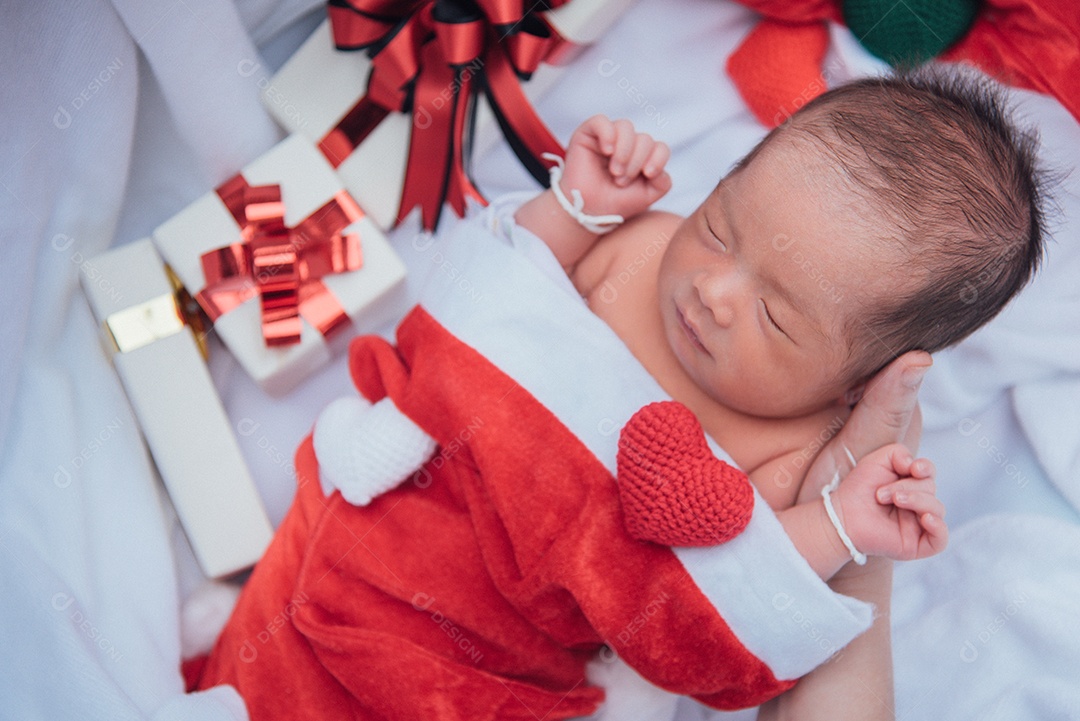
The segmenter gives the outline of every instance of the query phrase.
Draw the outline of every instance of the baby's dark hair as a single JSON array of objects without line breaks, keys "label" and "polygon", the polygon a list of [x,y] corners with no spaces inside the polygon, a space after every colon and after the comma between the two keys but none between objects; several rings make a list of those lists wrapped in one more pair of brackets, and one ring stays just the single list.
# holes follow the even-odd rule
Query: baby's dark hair
[{"label": "baby's dark hair", "polygon": [[881,240],[899,248],[914,276],[923,279],[918,287],[892,301],[869,308],[852,322],[847,337],[853,341],[846,374],[851,379],[866,379],[901,353],[918,348],[931,353],[957,343],[993,318],[1032,277],[1042,259],[1044,239],[1044,175],[1037,166],[1038,135],[1015,125],[1001,89],[992,81],[969,72],[930,66],[892,76],[864,79],[842,85],[812,100],[772,135],[792,132],[812,140],[840,165],[855,191],[891,226]]}]

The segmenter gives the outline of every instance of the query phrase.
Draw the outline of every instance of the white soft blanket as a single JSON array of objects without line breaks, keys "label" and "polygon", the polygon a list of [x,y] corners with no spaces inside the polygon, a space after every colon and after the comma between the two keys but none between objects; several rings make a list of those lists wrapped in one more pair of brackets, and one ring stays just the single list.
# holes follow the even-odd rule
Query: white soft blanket
[{"label": "white soft blanket", "polygon": [[[54,2],[5,4],[0,30],[3,132],[0,142],[0,236],[6,265],[0,316],[0,577],[0,717],[27,719],[243,718],[242,705],[228,689],[184,697],[179,672],[179,603],[199,581],[190,551],[160,494],[121,387],[99,347],[93,320],[77,286],[78,267],[98,251],[139,238],[281,138],[258,100],[260,84],[317,23],[314,0],[112,0]],[[1066,179],[1046,269],[1013,307],[958,349],[941,354],[924,387],[927,433],[922,450],[936,460],[955,533],[950,549],[939,558],[898,568],[894,616],[898,711],[901,718],[1070,718],[1080,715],[1080,696],[1069,673],[1080,666],[1080,633],[1069,600],[1080,596],[1080,453],[1075,421],[1080,401],[1080,303],[1074,282],[1080,261],[1080,201],[1076,174]],[[628,118],[672,144],[675,189],[662,206],[685,213],[762,134],[723,74],[723,61],[753,24],[751,13],[719,0],[642,0],[596,46],[576,59],[561,83],[538,104],[541,114],[564,141],[580,120],[597,111]],[[263,395],[218,345],[212,370],[273,520],[280,520],[292,496],[291,453],[321,408],[349,386],[341,359],[283,399]],[[1049,161],[1065,171],[1080,166],[1080,128],[1051,100],[1017,92],[1025,115],[1042,128]],[[506,149],[498,147],[476,163],[477,182],[490,195],[531,186]],[[879,70],[844,29],[836,29],[829,62],[840,78]],[[431,261],[409,224],[391,236],[415,276]],[[696,719],[704,712],[686,703],[679,716]]]}]

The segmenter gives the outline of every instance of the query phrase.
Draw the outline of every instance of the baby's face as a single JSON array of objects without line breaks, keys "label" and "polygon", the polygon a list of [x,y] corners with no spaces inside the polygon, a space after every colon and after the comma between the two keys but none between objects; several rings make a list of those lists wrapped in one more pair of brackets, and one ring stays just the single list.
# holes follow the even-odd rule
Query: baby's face
[{"label": "baby's face", "polygon": [[896,266],[878,241],[865,241],[867,221],[860,219],[858,202],[834,167],[813,149],[778,137],[744,169],[729,176],[676,230],[663,257],[659,281],[661,312],[668,343],[691,378],[716,401],[734,410],[762,417],[792,417],[814,412],[841,399],[851,381],[841,376],[850,351],[848,325],[867,304],[898,285],[886,272]]}]

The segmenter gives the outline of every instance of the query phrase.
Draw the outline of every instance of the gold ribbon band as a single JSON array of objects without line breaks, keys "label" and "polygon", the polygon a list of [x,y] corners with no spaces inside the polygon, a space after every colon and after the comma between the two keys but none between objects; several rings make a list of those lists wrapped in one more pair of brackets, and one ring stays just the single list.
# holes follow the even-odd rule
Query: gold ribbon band
[{"label": "gold ribbon band", "polygon": [[205,336],[205,323],[199,315],[195,304],[171,268],[167,264],[165,268],[174,292],[160,295],[110,315],[104,320],[104,327],[115,350],[121,353],[126,353],[180,332],[186,324],[191,326],[198,346],[205,359],[208,355]]},{"label": "gold ribbon band", "polygon": [[161,295],[112,314],[106,318],[104,325],[117,351],[125,353],[138,349],[155,341],[172,335],[180,331],[185,325],[175,296],[170,293]]}]

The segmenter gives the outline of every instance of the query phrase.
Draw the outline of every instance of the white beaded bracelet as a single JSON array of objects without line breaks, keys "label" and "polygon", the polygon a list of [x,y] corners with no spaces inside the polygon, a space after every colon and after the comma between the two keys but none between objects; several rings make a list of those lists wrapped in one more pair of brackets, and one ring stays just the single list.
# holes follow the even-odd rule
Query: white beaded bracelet
[{"label": "white beaded bracelet", "polygon": [[[830,483],[823,488],[821,492],[827,514],[842,542],[849,552],[854,562],[858,565],[865,565],[867,561],[867,556],[856,548],[853,542],[846,532],[833,506],[830,494],[837,489],[840,483],[840,472],[837,471]],[[854,468],[856,461],[846,446],[841,446]]]},{"label": "white beaded bracelet", "polygon": [[544,153],[542,157],[555,163],[550,169],[550,186],[560,206],[585,229],[594,234],[604,234],[613,230],[625,220],[623,216],[617,214],[594,216],[583,212],[584,201],[580,190],[575,188],[570,191],[573,201],[567,198],[560,186],[564,165],[562,157],[549,153]]}]

